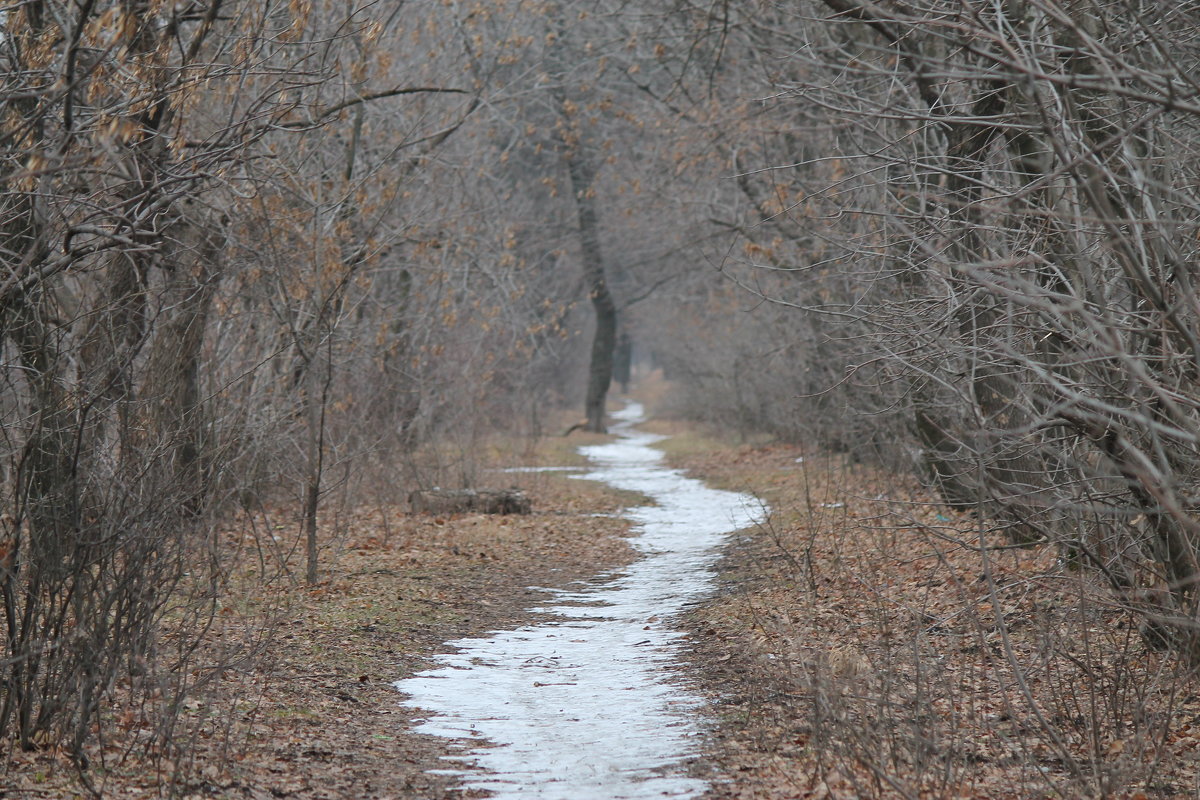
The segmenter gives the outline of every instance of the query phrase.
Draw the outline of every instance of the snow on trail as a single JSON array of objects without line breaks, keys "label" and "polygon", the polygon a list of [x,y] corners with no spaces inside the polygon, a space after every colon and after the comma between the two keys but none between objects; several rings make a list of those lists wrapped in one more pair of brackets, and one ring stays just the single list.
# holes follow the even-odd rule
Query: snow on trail
[{"label": "snow on trail", "polygon": [[500,798],[540,798],[564,800],[605,800],[699,796],[707,783],[684,775],[682,763],[696,755],[702,701],[671,680],[682,633],[671,629],[671,616],[712,590],[712,568],[726,535],[761,520],[763,505],[749,495],[715,490],[662,465],[663,454],[649,445],[666,438],[632,429],[644,416],[639,403],[616,412],[618,441],[580,449],[596,468],[577,477],[650,496],[657,505],[628,509],[624,515],[635,523],[631,543],[643,556],[613,579],[577,592],[556,592],[556,604],[533,609],[554,616],[543,623],[447,644],[458,652],[438,657],[442,666],[394,684],[410,698],[403,703],[430,713],[414,732],[451,738],[462,752],[447,758],[463,766],[441,772],[461,776],[464,788],[485,790]]}]

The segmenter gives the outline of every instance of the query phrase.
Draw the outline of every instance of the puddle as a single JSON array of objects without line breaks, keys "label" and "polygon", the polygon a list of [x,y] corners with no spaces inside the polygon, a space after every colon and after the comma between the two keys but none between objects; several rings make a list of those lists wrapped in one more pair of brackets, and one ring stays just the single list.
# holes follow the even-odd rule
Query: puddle
[{"label": "puddle", "polygon": [[414,731],[454,739],[455,754],[446,758],[457,767],[438,771],[459,776],[465,789],[485,790],[496,797],[596,800],[700,796],[708,784],[685,775],[684,763],[698,753],[703,701],[677,683],[677,653],[683,634],[671,628],[671,617],[712,590],[711,567],[727,534],[761,520],[763,506],[752,496],[715,490],[662,465],[662,453],[649,445],[666,438],[632,428],[644,416],[639,403],[615,413],[617,441],[580,449],[594,466],[580,477],[651,497],[657,505],[628,509],[623,515],[635,523],[632,545],[643,556],[622,573],[579,591],[558,591],[552,604],[532,609],[553,616],[544,623],[447,643],[458,652],[438,657],[441,666],[394,684],[410,698],[403,703],[423,710],[429,715]]}]

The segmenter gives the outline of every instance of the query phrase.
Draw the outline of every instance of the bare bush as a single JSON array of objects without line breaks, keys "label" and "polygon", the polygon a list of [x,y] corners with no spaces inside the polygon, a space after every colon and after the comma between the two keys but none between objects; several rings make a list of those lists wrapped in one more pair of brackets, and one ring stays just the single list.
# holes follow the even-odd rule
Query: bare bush
[{"label": "bare bush", "polygon": [[1192,651],[1196,616],[1195,482],[1197,410],[1189,388],[1196,357],[1191,245],[1196,224],[1193,54],[1186,8],[1144,15],[1124,6],[1069,6],[1041,1],[1008,7],[869,4],[832,0],[799,13],[762,16],[750,41],[793,53],[772,77],[783,113],[816,133],[800,158],[777,168],[765,162],[783,204],[764,209],[807,237],[805,248],[729,261],[740,282],[776,303],[806,311],[825,340],[838,343],[832,355],[851,374],[870,369],[879,419],[919,447],[927,476],[955,507],[980,509],[1018,540],[1052,542],[1101,573],[1124,603],[1143,610],[1150,639]]}]

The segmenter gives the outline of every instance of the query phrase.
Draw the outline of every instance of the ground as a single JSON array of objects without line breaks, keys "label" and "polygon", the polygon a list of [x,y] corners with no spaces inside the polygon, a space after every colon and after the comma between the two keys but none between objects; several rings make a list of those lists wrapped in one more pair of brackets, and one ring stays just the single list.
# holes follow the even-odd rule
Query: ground
[{"label": "ground", "polygon": [[[208,638],[213,655],[227,643],[265,642],[248,668],[233,664],[218,684],[185,704],[183,724],[193,729],[186,780],[175,792],[186,797],[269,798],[438,798],[452,794],[447,780],[425,772],[442,766],[443,740],[405,734],[411,714],[391,684],[429,665],[446,641],[522,624],[544,593],[529,587],[563,588],[626,564],[633,556],[624,538],[629,526],[612,513],[641,499],[558,473],[494,474],[499,485],[523,488],[534,502],[532,515],[411,515],[400,498],[344,514],[336,523],[346,533],[324,552],[321,582],[310,588],[278,567],[301,558],[263,541],[261,526],[232,525],[224,546],[248,553],[230,584],[233,597],[245,585],[244,602],[224,607]],[[105,797],[155,797],[178,763],[141,751],[137,741],[150,725],[137,711],[113,708],[110,736],[93,750],[86,782]],[[65,755],[52,749],[28,753],[10,748],[6,772],[0,776],[0,798],[50,798],[88,796]],[[573,448],[604,437],[580,433],[526,454],[535,463],[581,463]],[[283,542],[297,529],[295,513],[283,507],[269,515]],[[258,588],[264,574],[273,577],[267,589]]]},{"label": "ground", "polygon": [[1017,542],[985,520],[948,509],[910,479],[797,445],[768,442],[736,444],[726,437],[698,435],[694,426],[658,421],[650,427],[676,436],[664,444],[671,462],[721,487],[752,491],[772,508],[770,521],[733,541],[721,566],[721,591],[683,622],[692,635],[692,658],[715,709],[709,756],[695,768],[715,782],[708,800],[755,798],[1153,798],[1196,797],[1200,715],[1196,672],[1172,654],[1148,649],[1138,632],[1139,620],[1053,546]]},{"label": "ground", "polygon": [[[1132,620],[1048,547],[978,547],[998,540],[975,519],[939,507],[917,485],[841,457],[771,441],[740,442],[659,419],[649,426],[674,436],[663,445],[671,462],[721,487],[753,492],[771,506],[771,522],[733,537],[720,568],[720,593],[679,622],[690,633],[686,658],[713,706],[706,752],[689,767],[713,783],[709,799],[899,797],[1177,797],[1195,790],[1200,711],[1193,673],[1163,654],[1145,649]],[[391,683],[426,667],[447,641],[521,624],[542,594],[530,586],[563,587],[627,564],[626,523],[608,514],[639,499],[556,473],[508,473],[496,480],[521,486],[532,498],[535,513],[527,516],[413,515],[397,497],[340,516],[341,535],[324,551],[322,581],[310,588],[281,568],[289,554],[232,525],[225,546],[247,552],[229,586],[247,588],[242,601],[222,609],[208,643],[257,641],[257,657],[231,663],[213,686],[184,704],[181,726],[192,733],[187,764],[137,747],[146,722],[135,710],[112,708],[109,736],[94,749],[88,783],[107,797],[155,796],[169,774],[187,774],[176,793],[194,798],[461,798],[446,778],[428,774],[444,753],[442,741],[405,733],[410,718]],[[28,754],[12,750],[0,797],[84,797],[77,775],[53,749]],[[526,464],[578,463],[572,448],[601,437],[577,433],[523,454]],[[284,507],[273,512],[279,531],[295,531],[294,516]]]}]

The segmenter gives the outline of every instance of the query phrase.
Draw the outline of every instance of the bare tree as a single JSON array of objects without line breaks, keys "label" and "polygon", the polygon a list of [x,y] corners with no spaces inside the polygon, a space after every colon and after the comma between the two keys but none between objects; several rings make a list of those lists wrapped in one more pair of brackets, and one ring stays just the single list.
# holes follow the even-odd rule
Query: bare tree
[{"label": "bare tree", "polygon": [[[1192,390],[1197,362],[1193,249],[1197,219],[1195,49],[1182,31],[1190,30],[1192,9],[1048,2],[913,5],[831,0],[741,19],[748,40],[791,49],[766,77],[821,139],[818,147],[761,167],[797,199],[773,205],[752,185],[746,193],[762,216],[807,233],[809,252],[788,251],[786,271],[770,259],[729,271],[761,294],[844,327],[840,357],[854,375],[870,370],[893,403],[885,418],[903,414],[929,475],[952,505],[976,509],[1017,540],[1054,542],[1098,571],[1127,604],[1144,612],[1148,638],[1197,651],[1196,407]],[[778,280],[782,271],[812,281],[797,292]],[[761,174],[741,160],[741,174]]]},{"label": "bare tree", "polygon": [[[297,109],[287,92],[326,80],[296,66],[308,57],[294,35],[306,21],[290,14],[269,14],[253,3],[229,9],[219,0],[182,6],[105,2],[74,4],[41,0],[5,10],[0,50],[5,112],[0,142],[4,189],[0,210],[5,381],[3,389],[6,505],[0,576],[5,632],[0,689],[0,730],[28,747],[61,742],[81,764],[102,704],[123,672],[134,689],[160,698],[165,710],[179,698],[158,695],[167,681],[182,693],[206,670],[188,665],[195,639],[173,660],[157,647],[157,627],[173,601],[213,611],[220,560],[209,519],[234,481],[229,468],[231,431],[225,427],[209,337],[221,282],[228,276],[229,203],[265,136]],[[173,724],[166,712],[157,733],[168,737]]]}]

